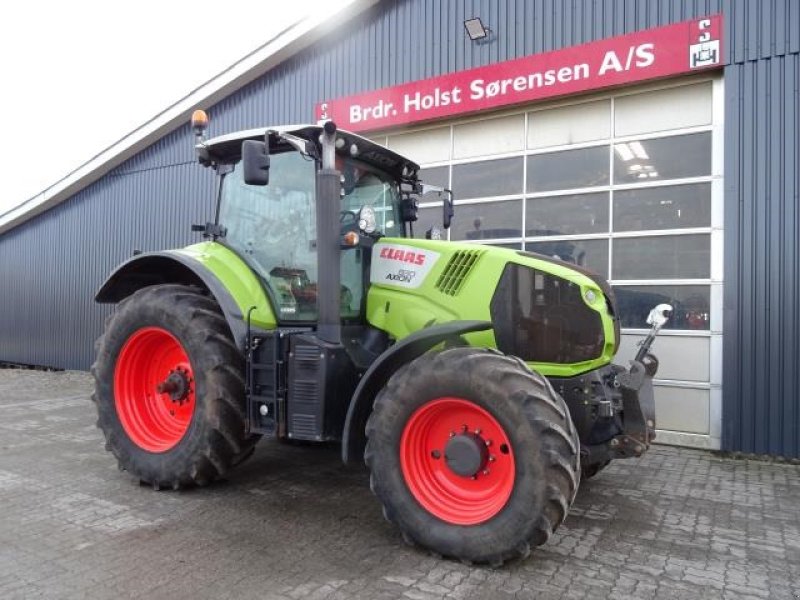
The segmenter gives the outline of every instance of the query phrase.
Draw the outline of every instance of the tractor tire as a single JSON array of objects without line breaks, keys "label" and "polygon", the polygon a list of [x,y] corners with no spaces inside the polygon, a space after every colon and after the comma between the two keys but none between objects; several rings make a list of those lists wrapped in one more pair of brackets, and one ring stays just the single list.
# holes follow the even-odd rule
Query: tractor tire
[{"label": "tractor tire", "polygon": [[97,426],[105,433],[106,449],[114,453],[120,467],[156,489],[208,484],[250,456],[259,436],[245,435],[245,414],[244,358],[233,342],[227,325],[216,302],[196,288],[179,285],[157,285],[141,289],[122,301],[107,321],[104,334],[97,342],[97,358],[91,370],[96,383],[93,398],[98,411]]},{"label": "tractor tire", "polygon": [[582,479],[587,480],[593,478],[603,470],[610,464],[611,460],[607,460],[601,463],[597,463],[590,465],[582,465],[581,474]]},{"label": "tractor tire", "polygon": [[399,527],[406,543],[420,545],[439,555],[460,559],[467,563],[487,563],[495,567],[510,559],[527,557],[532,547],[545,543],[565,518],[577,492],[580,476],[579,440],[564,401],[543,376],[530,370],[521,360],[489,349],[455,348],[419,357],[397,371],[378,395],[366,427],[367,443],[364,460],[369,468],[371,488],[383,505],[385,518]]}]

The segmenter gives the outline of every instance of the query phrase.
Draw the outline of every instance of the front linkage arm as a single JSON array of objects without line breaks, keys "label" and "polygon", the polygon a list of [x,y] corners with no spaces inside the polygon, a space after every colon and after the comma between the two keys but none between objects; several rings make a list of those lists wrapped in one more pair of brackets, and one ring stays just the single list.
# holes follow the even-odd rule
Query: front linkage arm
[{"label": "front linkage arm", "polygon": [[652,327],[646,338],[642,341],[635,357],[631,362],[629,370],[620,369],[615,380],[622,391],[623,409],[623,433],[611,439],[608,443],[610,458],[625,458],[633,456],[641,456],[649,447],[655,436],[655,410],[652,380],[658,369],[658,359],[650,353],[650,349],[660,330],[670,317],[673,309],[669,304],[660,304],[651,310],[647,318],[647,323]]}]

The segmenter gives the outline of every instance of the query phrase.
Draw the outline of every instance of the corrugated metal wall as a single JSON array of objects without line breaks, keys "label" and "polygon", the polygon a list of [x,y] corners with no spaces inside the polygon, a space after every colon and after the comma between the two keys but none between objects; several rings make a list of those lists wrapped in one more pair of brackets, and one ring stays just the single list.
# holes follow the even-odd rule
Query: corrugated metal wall
[{"label": "corrugated metal wall", "polygon": [[[763,60],[747,61],[728,67],[725,72],[726,103],[725,148],[725,299],[723,377],[723,448],[748,452],[800,457],[800,272],[800,78],[800,59],[795,41],[794,53]],[[794,29],[800,29],[800,16],[794,15]]]},{"label": "corrugated metal wall", "polygon": [[93,342],[99,335],[110,307],[93,304],[93,295],[115,266],[132,255],[134,250],[151,250],[185,245],[198,236],[189,232],[191,224],[213,216],[212,203],[213,173],[190,162],[170,167],[108,176],[46,213],[0,236],[0,360],[86,370],[93,360]]},{"label": "corrugated metal wall", "polygon": [[[310,121],[318,101],[555,49],[718,12],[725,13],[726,170],[726,240],[723,435],[724,448],[800,457],[800,401],[795,391],[800,388],[800,314],[798,183],[800,4],[797,0],[536,0],[384,0],[332,35],[219,103],[211,111],[211,135],[262,125]],[[190,128],[181,127],[63,204],[0,237],[0,360],[87,369],[106,309],[94,305],[90,297],[111,269],[137,249],[147,250],[182,245],[194,239],[188,227],[211,217],[211,174],[194,165]],[[491,44],[472,44],[464,36],[462,20],[478,14],[498,35]]]}]

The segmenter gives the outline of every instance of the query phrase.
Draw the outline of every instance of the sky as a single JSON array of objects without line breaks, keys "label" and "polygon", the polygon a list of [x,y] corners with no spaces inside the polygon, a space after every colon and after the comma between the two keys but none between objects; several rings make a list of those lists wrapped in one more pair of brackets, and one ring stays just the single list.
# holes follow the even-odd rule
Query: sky
[{"label": "sky", "polygon": [[0,127],[0,157],[4,170],[0,201],[0,215],[38,193],[197,87],[307,14],[337,0],[228,0],[214,2],[207,0],[139,0],[129,3],[80,0],[58,1],[29,0],[5,4],[0,22]]}]

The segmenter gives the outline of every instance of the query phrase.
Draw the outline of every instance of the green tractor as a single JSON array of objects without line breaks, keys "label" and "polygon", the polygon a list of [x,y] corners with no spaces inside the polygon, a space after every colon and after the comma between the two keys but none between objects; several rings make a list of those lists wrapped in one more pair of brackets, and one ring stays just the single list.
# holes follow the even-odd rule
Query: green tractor
[{"label": "green tractor", "polygon": [[206,240],[182,249],[138,254],[123,264],[103,284],[95,300],[118,304],[98,342],[94,372],[98,425],[120,466],[156,489],[209,484],[249,456],[260,437],[340,444],[344,463],[366,460],[371,486],[388,520],[399,527],[405,540],[444,556],[495,565],[526,554],[547,540],[566,517],[582,478],[594,475],[612,459],[642,456],[656,435],[652,380],[659,364],[648,349],[668,316],[669,305],[656,306],[648,318],[654,327],[628,368],[611,364],[620,340],[614,296],[606,281],[576,265],[529,252],[440,240],[441,230],[434,226],[419,240],[413,231],[420,196],[437,192],[442,202],[442,227],[448,228],[454,211],[450,192],[422,184],[414,161],[332,124],[251,130],[204,141],[205,114],[193,115],[199,163],[217,171],[216,221],[195,227]]}]

